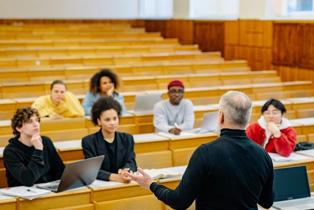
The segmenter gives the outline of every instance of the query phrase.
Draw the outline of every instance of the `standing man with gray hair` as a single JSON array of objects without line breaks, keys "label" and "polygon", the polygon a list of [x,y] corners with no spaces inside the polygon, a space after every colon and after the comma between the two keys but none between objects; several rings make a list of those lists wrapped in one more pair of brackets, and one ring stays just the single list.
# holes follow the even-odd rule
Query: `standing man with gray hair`
[{"label": "standing man with gray hair", "polygon": [[130,174],[131,178],[142,186],[152,191],[158,199],[175,209],[187,209],[196,199],[196,210],[254,210],[258,209],[257,204],[265,208],[271,207],[273,202],[273,167],[271,159],[267,153],[259,146],[248,138],[245,132],[245,128],[250,118],[252,107],[252,103],[248,96],[241,92],[235,91],[229,91],[222,96],[219,103],[219,111],[218,122],[221,133],[219,138],[215,141],[201,146],[196,150],[192,156],[180,183],[174,191],[153,181],[152,178],[140,168],[136,174]]}]

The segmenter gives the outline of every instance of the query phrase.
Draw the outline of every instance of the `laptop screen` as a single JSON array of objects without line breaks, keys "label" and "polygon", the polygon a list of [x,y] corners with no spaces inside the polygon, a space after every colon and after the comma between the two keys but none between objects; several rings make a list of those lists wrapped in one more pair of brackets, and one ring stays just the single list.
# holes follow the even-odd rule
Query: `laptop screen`
[{"label": "laptop screen", "polygon": [[293,167],[289,168],[275,169],[274,174],[274,190],[275,196],[274,201],[279,201],[295,199],[301,198],[310,197],[310,192],[307,174],[305,166],[301,166],[299,167]]},{"label": "laptop screen", "polygon": [[152,112],[155,104],[159,101],[161,100],[161,93],[146,93],[144,94],[136,95],[135,101],[134,112]]}]

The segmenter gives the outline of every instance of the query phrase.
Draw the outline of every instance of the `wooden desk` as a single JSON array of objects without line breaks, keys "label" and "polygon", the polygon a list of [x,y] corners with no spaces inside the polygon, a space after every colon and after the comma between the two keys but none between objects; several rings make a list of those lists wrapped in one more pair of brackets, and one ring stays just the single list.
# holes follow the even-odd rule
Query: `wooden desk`
[{"label": "wooden desk", "polygon": [[135,143],[134,149],[136,154],[136,157],[137,165],[143,168],[162,168],[166,167],[173,166],[172,155],[171,151],[169,149],[169,139],[165,137],[163,137],[154,133],[149,133],[151,134],[143,134],[133,135]]},{"label": "wooden desk", "polygon": [[[143,209],[162,210],[169,208],[154,197],[151,192],[133,183],[125,184],[111,182],[103,185],[99,184],[90,186],[90,189],[85,188],[56,194],[52,193],[31,201],[19,199],[16,203],[14,199],[10,199],[0,200],[0,208],[5,210],[10,209],[55,209],[62,210],[71,208],[76,210],[87,209],[113,209],[122,210],[126,209],[133,210]],[[308,171],[311,170],[314,163],[314,159],[306,161],[294,162],[275,164],[275,168],[289,167],[294,166],[305,165]],[[161,183],[173,189],[177,186],[181,179],[166,179],[161,181]],[[313,180],[310,176],[310,183],[313,183]]]},{"label": "wooden desk", "polygon": [[37,199],[31,200],[18,199],[17,204],[17,209],[30,210],[34,210],[34,209],[38,210],[55,209],[62,210],[72,208],[70,209],[79,210],[86,209],[91,210],[95,209],[93,207],[92,194],[91,190],[86,187],[84,187],[79,189],[67,191],[59,193],[52,193],[44,196]]},{"label": "wooden desk", "polygon": [[[41,133],[48,136],[55,141],[59,141],[73,139],[80,139],[85,136],[91,133],[97,132],[99,129],[99,127],[94,126],[88,118],[75,118],[71,119],[64,119],[49,121],[43,121],[41,124]],[[121,117],[119,130],[133,134],[146,133],[150,133],[154,132],[153,121],[153,117],[152,113],[147,113],[145,114],[130,114]],[[297,131],[298,135],[307,135],[314,134],[314,122],[313,118],[306,118],[302,119],[294,119],[290,120],[293,126]],[[204,106],[195,106],[195,127],[198,127],[200,125],[203,118],[203,114],[208,112],[212,112],[217,110],[217,104],[212,105]],[[12,130],[10,126],[10,121],[0,121],[0,146],[5,146],[9,138],[12,137]],[[253,112],[253,120],[256,120],[260,115],[258,110],[260,109],[257,105]],[[288,112],[288,116],[291,116]]]},{"label": "wooden desk", "polygon": [[[104,186],[103,187],[99,186],[92,186],[93,194],[93,198],[95,205],[95,209],[113,209],[122,210],[126,209],[133,210],[143,209],[158,210],[164,210],[168,207],[157,199],[150,191],[140,187],[136,184],[131,183],[127,185],[122,185],[118,184],[115,186],[108,187]],[[173,189],[177,186],[180,181],[179,179],[169,179],[161,181],[164,185]]]},{"label": "wooden desk", "polygon": [[14,198],[8,196],[0,195],[0,209],[3,210],[16,210],[17,208],[17,200],[18,199]]},{"label": "wooden desk", "polygon": [[194,152],[196,148],[203,144],[205,144],[213,141],[217,139],[217,134],[211,133],[209,134],[201,134],[186,136],[174,136],[174,135],[170,137],[169,146],[170,151],[172,152],[173,166],[178,166],[187,165],[193,152]]},{"label": "wooden desk", "polygon": [[[169,139],[152,133],[149,134],[134,135],[134,139],[135,143],[134,150],[136,154],[136,160],[138,165],[144,168],[156,168],[169,167],[173,165],[171,155],[171,151],[169,151]],[[84,159],[81,144],[81,140],[69,140],[71,141],[59,142],[53,142],[58,151],[63,161],[67,162],[72,161]]]}]

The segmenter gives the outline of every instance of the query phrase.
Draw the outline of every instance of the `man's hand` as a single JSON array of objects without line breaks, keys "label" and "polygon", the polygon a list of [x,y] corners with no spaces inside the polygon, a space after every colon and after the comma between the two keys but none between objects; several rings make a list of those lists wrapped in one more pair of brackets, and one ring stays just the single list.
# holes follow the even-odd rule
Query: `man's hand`
[{"label": "man's hand", "polygon": [[269,122],[267,125],[268,129],[270,130],[273,135],[273,136],[277,138],[281,136],[281,131],[280,133],[279,125],[278,125],[273,122]]},{"label": "man's hand", "polygon": [[133,173],[129,173],[129,175],[133,181],[137,182],[139,185],[147,189],[150,189],[150,186],[153,181],[153,179],[146,173],[145,173],[143,169],[139,168],[138,168],[137,172]]},{"label": "man's hand", "polygon": [[181,129],[174,127],[175,128],[171,128],[169,131],[169,133],[176,135],[180,135],[181,131]]},{"label": "man's hand", "polygon": [[35,134],[34,134],[31,139],[31,143],[34,147],[35,149],[39,150],[43,150],[43,146],[41,136],[40,137],[39,133]]}]

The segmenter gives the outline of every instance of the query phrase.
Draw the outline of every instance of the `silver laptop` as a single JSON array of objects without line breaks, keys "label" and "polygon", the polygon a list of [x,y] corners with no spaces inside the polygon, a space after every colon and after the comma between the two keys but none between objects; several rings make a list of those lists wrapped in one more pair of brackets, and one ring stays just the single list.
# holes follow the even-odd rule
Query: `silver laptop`
[{"label": "silver laptop", "polygon": [[202,134],[210,132],[214,132],[217,131],[218,127],[218,122],[217,120],[218,116],[218,112],[216,111],[217,112],[212,112],[206,113],[204,114],[202,123],[200,127],[200,128],[193,129],[192,132],[198,134]]},{"label": "silver laptop", "polygon": [[273,207],[276,209],[287,210],[305,210],[314,209],[314,197],[311,196],[307,174],[306,167],[301,165],[300,167],[294,167],[288,168],[276,169],[274,175],[274,192],[275,194]]},{"label": "silver laptop", "polygon": [[162,93],[143,93],[145,94],[136,95],[134,108],[134,112],[137,113],[145,113],[152,112],[155,104],[161,100],[161,97]]},{"label": "silver laptop", "polygon": [[59,192],[80,187],[88,185],[92,183],[96,178],[99,172],[99,170],[104,159],[104,155],[100,156],[99,156],[75,162],[70,163],[66,165],[61,177],[61,179],[56,181],[36,185],[36,187],[49,190],[55,192]]}]

